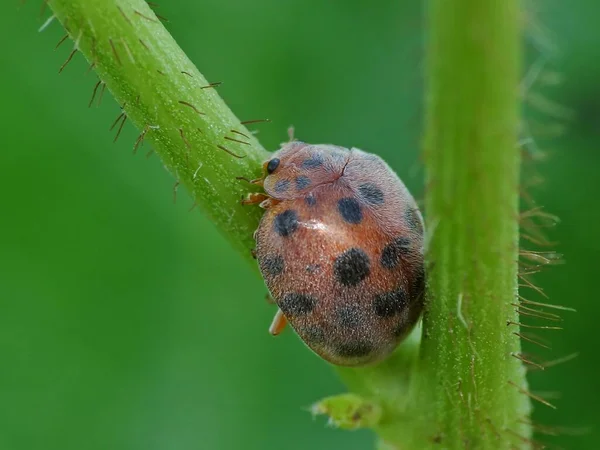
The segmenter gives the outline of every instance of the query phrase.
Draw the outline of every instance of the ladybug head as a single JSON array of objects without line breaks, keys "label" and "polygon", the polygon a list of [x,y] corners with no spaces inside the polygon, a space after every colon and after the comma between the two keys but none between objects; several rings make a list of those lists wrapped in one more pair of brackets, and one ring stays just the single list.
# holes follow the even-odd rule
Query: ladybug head
[{"label": "ladybug head", "polygon": [[349,151],[341,147],[326,145],[311,145],[298,141],[293,141],[286,144],[278,151],[273,154],[272,158],[264,162],[263,167],[265,173],[264,188],[269,195],[275,198],[287,199],[305,195],[317,185],[334,181],[340,177],[344,166],[347,162]]}]

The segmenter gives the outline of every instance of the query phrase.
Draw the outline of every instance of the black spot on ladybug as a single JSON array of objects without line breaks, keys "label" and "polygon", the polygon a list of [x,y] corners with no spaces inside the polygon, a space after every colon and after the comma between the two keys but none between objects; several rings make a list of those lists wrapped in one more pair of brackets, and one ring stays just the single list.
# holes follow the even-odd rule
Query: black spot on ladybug
[{"label": "black spot on ladybug", "polygon": [[303,161],[302,166],[302,168],[307,169],[313,169],[319,167],[323,165],[323,160],[321,155],[317,154],[315,154]]},{"label": "black spot on ladybug", "polygon": [[383,249],[380,260],[382,266],[387,269],[391,269],[395,268],[400,261],[402,256],[411,253],[412,250],[410,240],[405,237],[399,237],[394,240]]},{"label": "black spot on ladybug", "polygon": [[281,179],[276,182],[274,186],[274,191],[277,193],[282,193],[286,191],[289,187],[290,183],[289,180],[285,179]]},{"label": "black spot on ladybug", "polygon": [[308,206],[314,206],[316,203],[316,199],[312,193],[305,197],[305,201]]},{"label": "black spot on ladybug", "polygon": [[357,224],[361,222],[362,218],[362,212],[359,204],[357,200],[350,197],[339,199],[337,204],[338,210],[344,220],[349,223],[353,224]]},{"label": "black spot on ladybug", "polygon": [[267,165],[267,173],[270,174],[271,174],[276,170],[280,163],[280,159],[276,158],[270,160]]},{"label": "black spot on ladybug", "polygon": [[370,261],[367,255],[363,250],[356,248],[351,248],[337,257],[334,263],[334,272],[337,279],[343,286],[355,286],[358,284],[368,276],[370,272]]},{"label": "black spot on ladybug", "polygon": [[423,233],[423,226],[421,221],[417,213],[417,209],[410,208],[405,211],[404,218],[406,222],[410,229],[417,232],[421,234]]},{"label": "black spot on ladybug", "polygon": [[279,307],[285,315],[296,316],[300,316],[308,314],[312,312],[317,303],[317,299],[310,295],[294,293],[285,294],[278,304]]},{"label": "black spot on ladybug", "polygon": [[296,189],[299,190],[305,189],[307,187],[311,184],[311,179],[306,176],[298,176],[295,180]]},{"label": "black spot on ladybug", "polygon": [[356,341],[354,342],[346,342],[341,344],[336,347],[336,350],[339,356],[346,357],[363,357],[369,355],[373,351],[373,347],[369,344],[363,341]]},{"label": "black spot on ladybug", "polygon": [[338,308],[335,313],[338,324],[343,327],[350,328],[358,328],[363,321],[364,317],[361,310],[355,305],[346,305]]},{"label": "black spot on ladybug", "polygon": [[322,344],[325,340],[325,334],[322,328],[314,325],[303,327],[299,330],[299,334],[301,334],[306,341],[312,344]]},{"label": "black spot on ladybug", "polygon": [[359,186],[358,190],[361,197],[364,201],[372,205],[380,205],[384,203],[384,196],[382,191],[375,185],[371,183],[366,183]]},{"label": "black spot on ladybug", "polygon": [[259,260],[259,265],[262,273],[267,276],[275,276],[279,275],[283,272],[284,268],[284,260],[282,256],[278,255],[267,255]]},{"label": "black spot on ladybug", "polygon": [[286,237],[296,231],[298,227],[298,220],[297,213],[293,210],[287,210],[277,215],[276,214],[273,224],[275,232],[281,236]]},{"label": "black spot on ladybug", "polygon": [[391,317],[403,311],[407,305],[407,297],[405,291],[401,288],[397,290],[376,296],[373,302],[373,308],[375,312],[379,317],[386,318]]}]

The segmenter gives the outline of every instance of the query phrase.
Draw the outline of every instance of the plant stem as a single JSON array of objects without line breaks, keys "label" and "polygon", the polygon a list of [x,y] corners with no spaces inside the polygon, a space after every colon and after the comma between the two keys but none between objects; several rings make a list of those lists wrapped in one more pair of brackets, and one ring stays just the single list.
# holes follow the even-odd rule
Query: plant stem
[{"label": "plant stem", "polygon": [[519,0],[430,0],[428,13],[430,34],[428,48],[427,116],[425,154],[427,177],[426,209],[428,226],[431,233],[428,257],[428,306],[424,321],[425,332],[421,350],[421,375],[424,381],[415,392],[428,394],[435,406],[427,417],[431,424],[438,424],[437,437],[445,448],[476,448],[481,449],[528,448],[532,428],[526,424],[530,411],[529,399],[518,389],[527,390],[524,366],[515,356],[521,352],[517,325],[506,325],[519,321],[512,304],[517,303],[518,237],[520,151],[517,142],[520,114],[518,90],[521,56]]},{"label": "plant stem", "polygon": [[[240,200],[251,189],[249,184],[236,180],[236,176],[255,177],[260,174],[261,161],[267,158],[268,154],[228,107],[184,53],[171,36],[146,2],[142,0],[49,0],[48,3],[75,43],[75,48],[84,55],[132,122],[141,131],[140,140],[148,141],[175,178],[192,193],[197,206],[213,221],[224,236],[250,260],[249,249],[253,248],[252,232],[256,229],[261,212],[258,208],[241,207]],[[242,157],[237,159],[226,151]]]}]

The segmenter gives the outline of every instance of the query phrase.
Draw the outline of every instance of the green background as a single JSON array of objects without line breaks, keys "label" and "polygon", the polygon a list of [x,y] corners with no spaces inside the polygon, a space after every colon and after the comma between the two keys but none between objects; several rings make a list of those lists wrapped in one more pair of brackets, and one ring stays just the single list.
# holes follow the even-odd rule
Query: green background
[{"label": "green background", "polygon": [[[0,19],[0,140],[0,398],[0,449],[145,449],[371,449],[372,434],[328,429],[323,419],[312,420],[307,409],[314,400],[344,390],[331,368],[307,350],[291,331],[273,339],[266,331],[275,310],[264,301],[265,285],[198,211],[187,212],[193,202],[182,190],[173,204],[173,181],[156,156],[131,155],[137,132],[128,124],[116,145],[108,128],[120,111],[107,93],[100,108],[86,108],[96,79],[79,54],[59,77],[58,70],[72,48],[71,41],[52,51],[64,33],[56,22],[40,35],[39,2],[7,1]],[[187,1],[163,1],[159,9],[178,42],[210,81],[224,81],[219,91],[242,120],[269,117],[274,122],[256,126],[262,143],[271,150],[287,139],[286,128],[292,123],[300,140],[360,147],[384,156],[419,198],[422,194],[423,169],[418,157],[422,111],[423,29],[421,3],[395,0],[327,2],[319,0]],[[551,398],[558,411],[536,404],[535,422],[563,427],[566,436],[541,439],[571,449],[599,449],[600,405],[598,331],[599,204],[600,70],[600,4],[595,0],[571,2],[548,0],[534,3],[551,45],[529,46],[528,67],[542,55],[550,60],[546,68],[564,79],[553,87],[547,72],[529,90],[574,110],[563,136],[543,138],[549,124],[566,123],[532,107],[531,113],[544,127],[536,133],[537,144],[547,152],[547,161],[535,167],[546,182],[532,191],[538,203],[560,217],[562,223],[548,233],[568,263],[536,278],[554,302],[577,308],[578,314],[564,313],[564,331],[539,333],[552,340],[553,350],[529,349],[542,361],[580,352],[577,359],[530,376],[532,390]]]}]

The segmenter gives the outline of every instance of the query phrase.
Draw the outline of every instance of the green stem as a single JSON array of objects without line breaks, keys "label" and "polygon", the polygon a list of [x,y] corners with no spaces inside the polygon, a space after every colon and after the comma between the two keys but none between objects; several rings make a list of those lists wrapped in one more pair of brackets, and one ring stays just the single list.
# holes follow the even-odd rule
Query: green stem
[{"label": "green stem", "polygon": [[[261,163],[268,154],[228,107],[193,64],[177,44],[145,1],[141,0],[49,0],[48,4],[74,41],[76,47],[93,66],[98,75],[131,120],[177,180],[191,192],[197,205],[217,226],[224,236],[250,260],[250,250],[253,246],[252,235],[260,217],[259,208],[242,207],[239,200],[251,189],[249,184],[236,180],[236,176],[255,177],[260,174]],[[244,158],[235,158],[224,149]]]},{"label": "green stem", "polygon": [[[339,405],[354,405],[353,411],[369,411],[363,422],[376,429],[382,449],[471,448],[485,449],[528,448],[532,429],[526,423],[531,408],[527,397],[524,367],[513,355],[519,355],[518,327],[505,323],[518,321],[513,306],[517,293],[519,154],[516,143],[519,115],[518,83],[521,59],[518,0],[429,0],[428,89],[425,163],[428,177],[426,206],[429,240],[428,265],[428,302],[420,350],[418,330],[389,359],[376,367],[337,370],[356,396],[345,396],[340,404],[330,397],[325,404],[327,410],[340,411]],[[257,177],[267,153],[228,108],[170,36],[148,5],[143,0],[48,0],[52,10],[124,110],[176,178],[192,193],[197,204],[247,260],[261,210],[241,207],[238,200],[250,189],[235,176]],[[242,160],[227,152],[245,156]]]},{"label": "green stem", "polygon": [[421,350],[421,374],[425,382],[415,391],[421,394],[427,392],[435,405],[427,419],[437,425],[437,436],[446,448],[460,448],[467,443],[470,449],[528,448],[532,429],[527,423],[530,411],[529,399],[519,390],[527,390],[524,366],[515,356],[521,351],[517,325],[506,325],[518,321],[513,305],[517,302],[518,219],[520,151],[517,142],[520,114],[518,89],[521,57],[520,10],[519,0],[429,0],[430,35],[428,49],[427,115],[425,157],[427,176],[426,210],[428,226],[431,232],[428,259],[429,304],[424,322],[425,333]]}]

